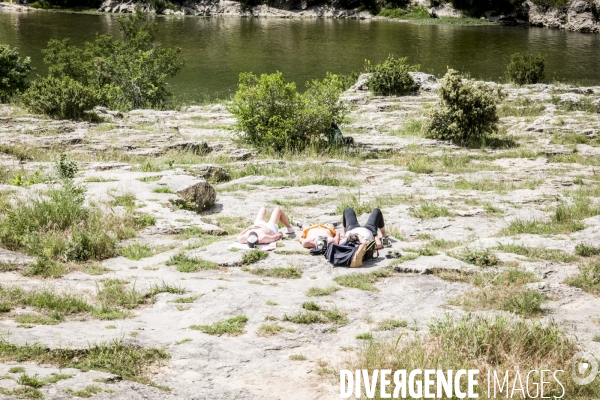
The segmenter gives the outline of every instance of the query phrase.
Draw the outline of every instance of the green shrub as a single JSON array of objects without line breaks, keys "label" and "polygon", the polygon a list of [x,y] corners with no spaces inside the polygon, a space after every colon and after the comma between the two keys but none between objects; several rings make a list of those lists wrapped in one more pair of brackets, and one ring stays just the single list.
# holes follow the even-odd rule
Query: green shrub
[{"label": "green shrub", "polygon": [[177,48],[164,49],[156,40],[156,24],[148,22],[144,13],[138,12],[118,19],[118,24],[124,40],[115,39],[109,34],[97,35],[95,42],[86,42],[83,49],[70,45],[68,40],[51,40],[44,51],[44,61],[49,67],[48,77],[37,79],[26,93],[25,104],[32,111],[42,113],[55,118],[85,119],[90,118],[83,112],[99,105],[114,109],[127,111],[136,108],[161,108],[170,94],[168,90],[167,79],[176,75],[184,63],[177,57],[181,49]]},{"label": "green shrub", "polygon": [[32,112],[46,115],[52,118],[61,119],[72,119],[76,120],[95,119],[93,114],[86,113],[99,103],[98,93],[92,88],[83,85],[79,82],[67,76],[59,78],[53,77],[40,78],[32,82],[31,86],[24,94],[22,98],[23,104]]},{"label": "green shrub", "polygon": [[280,72],[272,74],[263,74],[259,77],[251,73],[240,73],[238,89],[228,110],[237,117],[236,130],[244,142],[259,149],[277,152],[290,151],[301,151],[312,145],[322,145],[321,135],[329,136],[332,123],[341,123],[346,112],[344,104],[338,100],[345,83],[337,76],[329,73],[323,81],[314,80],[308,84],[307,90],[302,95],[297,91],[295,84],[286,82]]},{"label": "green shrub", "polygon": [[530,54],[516,53],[512,55],[510,63],[508,64],[506,73],[509,80],[519,85],[530,84],[534,84],[540,82],[544,79],[544,72],[546,61],[546,57],[540,54],[536,55]]},{"label": "green shrub", "polygon": [[392,54],[383,63],[372,66],[367,65],[367,71],[371,73],[371,77],[367,80],[367,85],[374,94],[386,96],[397,95],[403,95],[407,93],[414,92],[417,88],[414,81],[409,72],[418,71],[420,65],[409,65],[406,58],[400,58],[396,59]]},{"label": "green shrub", "polygon": [[6,45],[0,45],[0,102],[8,102],[12,96],[28,88],[26,79],[31,69],[29,57],[22,59],[20,58],[16,49]]},{"label": "green shrub", "polygon": [[441,98],[437,106],[432,111],[423,127],[426,136],[436,139],[449,140],[463,145],[473,141],[483,140],[490,134],[497,132],[498,126],[497,104],[499,100],[490,87],[482,84],[477,84],[471,80],[465,80],[457,71],[450,69],[445,76],[440,89]]}]

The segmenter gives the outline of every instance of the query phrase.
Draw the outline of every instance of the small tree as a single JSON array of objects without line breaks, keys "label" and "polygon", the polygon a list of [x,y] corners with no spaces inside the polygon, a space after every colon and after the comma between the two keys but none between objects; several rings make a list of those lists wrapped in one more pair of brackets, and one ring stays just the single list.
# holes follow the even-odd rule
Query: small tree
[{"label": "small tree", "polygon": [[[107,34],[97,36],[95,42],[86,42],[82,49],[71,45],[68,40],[51,40],[43,52],[45,63],[49,65],[49,76],[40,83],[47,91],[59,95],[67,92],[59,89],[66,87],[77,88],[78,92],[86,94],[86,99],[95,100],[91,107],[101,105],[113,109],[126,111],[136,108],[162,108],[170,94],[167,79],[176,75],[184,63],[179,58],[180,48],[163,48],[156,40],[156,24],[147,21],[146,15],[138,11],[132,14],[118,19],[119,28],[123,35],[123,40],[118,40]],[[32,111],[44,113],[51,116],[59,116],[55,114],[50,114],[45,110],[54,110],[71,101],[67,98],[43,98],[43,94],[35,90],[29,90],[26,104]],[[89,101],[82,101],[72,106],[90,107]],[[79,109],[70,115],[82,116],[87,109]],[[66,115],[59,118],[81,118]],[[54,89],[49,85],[56,85]]]},{"label": "small tree", "polygon": [[506,73],[509,80],[519,85],[538,83],[544,79],[546,59],[544,55],[539,54],[537,55],[520,53],[516,53],[512,55],[510,63],[508,64]]},{"label": "small tree", "polygon": [[471,80],[465,80],[457,71],[450,69],[444,77],[440,90],[440,101],[430,114],[428,119],[423,128],[427,137],[451,141],[463,145],[469,142],[484,139],[487,135],[497,132],[498,124],[497,108],[498,98],[490,87],[483,84],[478,84]]},{"label": "small tree", "polygon": [[291,151],[302,151],[309,145],[319,143],[321,135],[329,135],[332,123],[341,123],[346,111],[345,106],[338,100],[343,88],[343,81],[336,75],[328,74],[323,81],[314,80],[308,83],[307,92],[299,94],[295,84],[286,82],[281,72],[270,74],[263,74],[259,77],[251,73],[240,73],[238,89],[228,110],[237,117],[237,130],[242,140],[248,144],[259,149],[276,152]]},{"label": "small tree", "polygon": [[367,65],[367,71],[371,73],[371,76],[367,82],[367,85],[374,94],[386,96],[397,95],[403,95],[415,91],[417,87],[409,72],[418,71],[420,65],[409,65],[406,58],[401,58],[395,59],[392,54],[383,63],[372,66]]},{"label": "small tree", "polygon": [[0,45],[0,102],[8,102],[12,96],[26,89],[27,87],[27,77],[31,70],[30,61],[29,57],[22,59],[19,57],[17,49],[11,47],[7,45]]}]

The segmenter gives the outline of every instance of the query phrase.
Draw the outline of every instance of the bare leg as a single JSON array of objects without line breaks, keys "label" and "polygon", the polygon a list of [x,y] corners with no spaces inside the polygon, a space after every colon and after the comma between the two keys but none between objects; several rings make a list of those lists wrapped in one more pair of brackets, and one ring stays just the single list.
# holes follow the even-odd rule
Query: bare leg
[{"label": "bare leg", "polygon": [[273,211],[270,218],[269,223],[276,224],[277,226],[279,222],[282,222],[286,228],[291,228],[290,222],[289,221],[287,217],[279,207],[276,207]]},{"label": "bare leg", "polygon": [[256,220],[261,220],[266,222],[267,210],[265,207],[261,207],[257,215]]},{"label": "bare leg", "polygon": [[382,237],[387,237],[388,235],[386,234],[385,227],[381,227],[383,228],[379,228]]}]

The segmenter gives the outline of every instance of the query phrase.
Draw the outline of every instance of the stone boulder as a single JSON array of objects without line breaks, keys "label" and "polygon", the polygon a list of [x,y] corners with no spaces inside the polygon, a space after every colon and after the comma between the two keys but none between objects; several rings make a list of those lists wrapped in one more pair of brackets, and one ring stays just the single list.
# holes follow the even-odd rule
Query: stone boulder
[{"label": "stone boulder", "polygon": [[157,184],[168,188],[186,202],[191,202],[196,204],[197,212],[200,212],[209,209],[213,206],[216,199],[216,191],[210,184],[203,179],[188,175],[168,175],[162,177],[157,183]]},{"label": "stone boulder", "polygon": [[203,178],[215,182],[226,182],[232,179],[228,170],[222,167],[214,165],[204,165],[197,169],[197,174]]},{"label": "stone boulder", "polygon": [[370,78],[372,74],[370,73],[364,73],[366,74],[362,74],[358,77],[357,82],[348,89],[348,92],[366,91],[370,88],[368,88],[367,83]]},{"label": "stone boulder", "polygon": [[436,18],[462,18],[465,16],[463,12],[454,8],[447,4],[443,4],[433,8],[429,9],[429,13],[431,17]]},{"label": "stone boulder", "polygon": [[211,150],[209,146],[206,142],[192,141],[179,141],[167,145],[166,148],[170,150],[182,151],[186,151],[195,154],[201,154],[201,155],[209,153]]},{"label": "stone boulder", "polygon": [[535,26],[540,26],[585,32],[600,32],[600,22],[597,17],[600,9],[600,2],[597,0],[590,1],[584,0],[573,0],[567,7],[557,8],[540,6],[535,4],[532,1],[528,0],[523,4],[528,8],[529,24]]},{"label": "stone boulder", "polygon": [[122,112],[109,110],[108,108],[100,106],[97,106],[93,108],[92,112],[94,113],[100,118],[106,121],[113,122],[117,119],[122,119],[124,114],[120,113]]},{"label": "stone boulder", "polygon": [[287,11],[294,9],[296,4],[296,0],[274,0],[271,4],[271,6],[275,8],[285,10],[289,10]]},{"label": "stone boulder", "polygon": [[428,74],[421,72],[409,72],[409,73],[413,79],[419,90],[426,91],[432,91],[436,90],[439,86],[439,81],[434,75]]}]

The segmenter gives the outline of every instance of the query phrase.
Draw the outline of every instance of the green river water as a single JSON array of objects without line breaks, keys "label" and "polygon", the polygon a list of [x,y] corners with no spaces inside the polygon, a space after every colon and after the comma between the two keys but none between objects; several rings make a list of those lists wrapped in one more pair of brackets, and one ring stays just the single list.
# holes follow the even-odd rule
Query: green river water
[{"label": "green river water", "polygon": [[[600,35],[577,33],[541,28],[491,26],[417,25],[399,22],[316,19],[158,17],[159,37],[164,46],[181,46],[186,64],[180,75],[172,80],[173,90],[177,99],[187,103],[226,98],[235,90],[239,72],[266,73],[281,70],[287,79],[295,81],[301,88],[308,79],[323,77],[326,71],[345,73],[362,70],[365,58],[375,62],[383,60],[390,54],[409,57],[410,62],[420,64],[422,71],[442,76],[448,66],[469,73],[473,78],[501,81],[511,54],[518,51],[540,52],[547,55],[547,80],[587,85],[600,85]],[[18,47],[21,55],[30,56],[38,74],[45,74],[41,52],[50,38],[70,38],[75,45],[93,39],[96,32],[117,33],[116,16],[43,12],[11,13],[0,11],[0,43]]]}]

